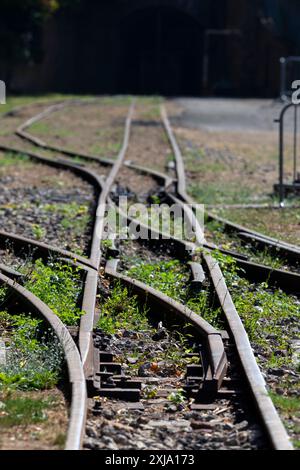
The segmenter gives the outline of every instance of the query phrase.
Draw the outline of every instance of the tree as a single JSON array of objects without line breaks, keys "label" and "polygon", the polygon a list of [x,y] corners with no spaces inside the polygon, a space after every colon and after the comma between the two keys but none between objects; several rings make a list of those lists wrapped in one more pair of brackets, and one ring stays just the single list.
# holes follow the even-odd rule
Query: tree
[{"label": "tree", "polygon": [[0,79],[5,79],[7,86],[9,86],[13,68],[15,64],[26,63],[32,63],[40,61],[43,53],[42,48],[42,34],[44,23],[59,10],[62,9],[74,8],[79,4],[80,0],[0,0]]}]

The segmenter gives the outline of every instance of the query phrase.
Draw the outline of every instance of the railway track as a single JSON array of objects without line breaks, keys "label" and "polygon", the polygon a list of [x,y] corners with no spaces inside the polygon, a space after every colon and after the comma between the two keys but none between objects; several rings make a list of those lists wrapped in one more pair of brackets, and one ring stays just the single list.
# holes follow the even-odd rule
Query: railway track
[{"label": "railway track", "polygon": [[[81,320],[79,335],[79,349],[82,363],[79,369],[87,380],[88,390],[90,394],[135,403],[142,398],[143,405],[127,405],[133,409],[145,409],[148,374],[142,380],[133,373],[133,377],[126,375],[116,353],[122,346],[122,341],[116,346],[111,347],[109,335],[99,329],[94,330],[101,307],[96,301],[99,290],[99,271],[101,284],[107,287],[103,300],[115,286],[122,286],[136,302],[148,304],[150,322],[146,327],[146,337],[152,331],[150,326],[153,316],[160,325],[156,333],[172,338],[176,349],[178,343],[172,322],[173,316],[183,327],[187,322],[191,330],[194,350],[184,358],[181,370],[170,373],[166,380],[172,388],[160,387],[156,390],[163,402],[171,396],[180,401],[183,397],[176,392],[182,387],[191,401],[190,407],[197,414],[214,407],[214,403],[226,397],[226,405],[238,402],[240,407],[244,406],[245,398],[251,396],[252,406],[258,410],[257,421],[264,434],[263,446],[270,446],[276,449],[290,449],[291,445],[285,430],[266,390],[265,383],[254,357],[248,338],[230,295],[222,271],[213,257],[215,247],[205,241],[201,228],[194,214],[194,203],[186,193],[183,160],[164,108],[161,113],[161,129],[166,133],[175,157],[175,168],[170,168],[169,175],[124,160],[128,153],[133,120],[134,104],[130,108],[125,127],[123,146],[116,160],[106,159],[51,146],[29,134],[27,130],[30,125],[48,114],[63,109],[64,103],[50,108],[31,119],[18,128],[17,134],[37,147],[52,152],[54,157],[46,157],[34,151],[23,152],[31,158],[44,164],[70,171],[85,179],[95,187],[98,197],[89,254],[87,258],[65,250],[1,231],[0,238],[3,242],[9,239],[17,248],[34,247],[36,255],[46,258],[53,253],[79,266],[85,272],[85,281],[82,308],[85,313]],[[207,291],[222,311],[223,330],[214,327],[186,306],[167,295],[119,270],[117,260],[106,262],[101,249],[101,242],[104,235],[104,216],[107,206],[114,207],[125,220],[140,229],[150,230],[146,224],[126,215],[114,202],[127,185],[127,193],[137,193],[144,183],[146,190],[146,198],[158,194],[168,203],[176,203],[180,205],[195,233],[195,239],[191,241],[178,240],[175,236],[166,241],[159,230],[146,249],[154,252],[165,253],[172,245],[172,259],[177,259],[190,273],[189,290]],[[290,292],[299,293],[299,274],[277,270],[247,261],[245,255],[223,251],[225,255],[230,253],[245,270],[247,276],[262,280],[268,278],[270,282]],[[68,440],[67,448],[79,448],[82,443],[85,407],[84,397],[77,403],[75,393],[72,409],[74,420],[70,422],[69,436],[77,435],[77,441]],[[274,246],[293,261],[298,248],[276,241],[234,225],[227,221],[221,221],[240,234],[270,248]],[[122,265],[122,245],[108,249],[109,255],[119,256]],[[149,366],[155,378],[159,379],[159,365],[153,361]],[[101,417],[101,400],[93,403],[93,414]],[[1,145],[2,150],[19,153],[22,149]],[[80,164],[71,163],[73,158],[80,156]],[[9,267],[2,266],[3,272],[9,273]],[[145,198],[145,191],[141,191],[140,198]],[[157,311],[162,311],[161,317],[157,318]],[[179,414],[183,411],[180,406],[176,410]],[[57,153],[68,158],[55,157]],[[101,177],[97,171],[98,165],[101,170]],[[185,420],[185,426],[190,425],[189,420]],[[78,431],[73,430],[76,422]],[[127,359],[122,359],[128,367]],[[199,252],[204,246],[205,252]],[[134,334],[143,334],[137,330]],[[133,123],[138,128],[138,121]]]}]

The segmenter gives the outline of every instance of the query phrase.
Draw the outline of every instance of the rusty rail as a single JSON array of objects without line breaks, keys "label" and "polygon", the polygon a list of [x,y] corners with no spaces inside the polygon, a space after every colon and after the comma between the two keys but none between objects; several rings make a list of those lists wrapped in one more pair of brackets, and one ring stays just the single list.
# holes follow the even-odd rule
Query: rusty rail
[{"label": "rusty rail", "polygon": [[[203,257],[209,272],[233,338],[236,348],[239,357],[255,402],[270,440],[274,449],[279,450],[289,450],[293,448],[283,424],[267,391],[265,381],[257,364],[247,333],[235,307],[228,289],[223,275],[218,263],[213,258],[210,254],[204,254]],[[186,190],[185,175],[183,159],[181,152],[177,143],[164,107],[162,107],[161,114],[165,129],[175,156],[178,181],[179,194],[185,203],[194,203],[190,197],[186,197]],[[202,231],[200,227],[197,236],[197,240],[200,244],[203,243]],[[198,240],[199,234],[201,238]]]},{"label": "rusty rail", "polygon": [[85,379],[81,359],[77,348],[67,328],[55,314],[51,310],[48,306],[26,289],[15,281],[0,273],[0,283],[4,284],[10,288],[18,298],[38,315],[42,317],[51,327],[57,336],[63,348],[68,368],[69,380],[72,387],[72,398],[67,439],[65,447],[66,450],[76,450],[80,449],[83,436],[86,414],[86,410],[87,396]]}]

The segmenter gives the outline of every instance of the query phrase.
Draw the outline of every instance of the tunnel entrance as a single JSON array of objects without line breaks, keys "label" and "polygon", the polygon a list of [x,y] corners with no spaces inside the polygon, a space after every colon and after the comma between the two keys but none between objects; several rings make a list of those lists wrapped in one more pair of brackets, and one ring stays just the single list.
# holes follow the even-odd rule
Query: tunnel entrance
[{"label": "tunnel entrance", "polygon": [[188,15],[174,8],[164,7],[156,7],[140,10],[130,15],[122,22],[120,32],[119,90],[123,93],[138,94],[159,94],[167,96],[196,96],[201,94],[203,41],[202,29],[199,23]]}]

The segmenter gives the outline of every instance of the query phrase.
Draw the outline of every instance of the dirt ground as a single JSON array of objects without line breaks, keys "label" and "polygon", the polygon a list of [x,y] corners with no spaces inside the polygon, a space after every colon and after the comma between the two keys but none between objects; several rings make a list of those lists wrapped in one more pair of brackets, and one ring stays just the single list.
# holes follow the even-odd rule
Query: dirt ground
[{"label": "dirt ground", "polygon": [[58,388],[53,390],[34,392],[17,392],[17,396],[39,400],[46,400],[52,403],[45,411],[44,419],[40,422],[33,424],[12,426],[8,428],[1,425],[1,414],[3,411],[0,412],[0,450],[58,450],[63,448],[68,424],[68,416],[64,394]]},{"label": "dirt ground", "polygon": [[113,158],[117,156],[120,150],[123,140],[125,120],[129,109],[130,100],[128,98],[125,103],[121,102],[118,106],[118,100],[112,104],[104,100],[93,104],[78,106],[72,105],[52,114],[32,125],[28,130],[33,135],[37,136],[51,145],[58,146],[72,150],[97,156]]}]

